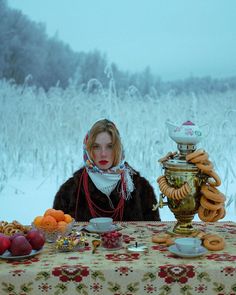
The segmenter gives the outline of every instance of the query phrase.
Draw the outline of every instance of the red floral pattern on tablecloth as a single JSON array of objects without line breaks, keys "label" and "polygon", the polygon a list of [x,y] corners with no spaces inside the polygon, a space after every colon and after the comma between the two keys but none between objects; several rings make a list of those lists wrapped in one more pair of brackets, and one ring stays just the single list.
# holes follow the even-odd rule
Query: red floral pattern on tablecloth
[{"label": "red floral pattern on tablecloth", "polygon": [[166,252],[168,248],[166,245],[158,244],[157,244],[153,246],[152,245],[151,249],[156,251],[165,252]]},{"label": "red floral pattern on tablecloth", "polygon": [[34,263],[38,262],[41,260],[37,257],[31,257],[33,258],[18,260],[19,261],[15,260],[7,260],[7,263],[12,264],[10,265],[16,266],[20,265],[29,266]]},{"label": "red floral pattern on tablecloth", "polygon": [[157,224],[151,224],[149,223],[145,226],[150,229],[151,229],[153,234],[157,234],[165,232],[169,227],[169,225],[165,223]]},{"label": "red floral pattern on tablecloth", "polygon": [[191,265],[167,265],[169,264],[161,266],[160,265],[158,275],[160,278],[164,278],[164,281],[169,284],[173,283],[174,282],[178,282],[182,284],[183,284],[187,283],[189,279],[194,277],[195,275],[194,267]]},{"label": "red floral pattern on tablecloth", "polygon": [[48,293],[51,289],[52,291],[52,286],[50,284],[46,283],[43,283],[39,285],[38,288],[42,293]]},{"label": "red floral pattern on tablecloth", "polygon": [[99,292],[103,289],[103,287],[100,283],[96,282],[91,285],[90,286],[90,291],[91,289],[94,293]]},{"label": "red floral pattern on tablecloth", "polygon": [[135,237],[133,237],[130,235],[124,234],[123,236],[122,234],[122,239],[124,243],[130,243],[131,241],[135,241]]},{"label": "red floral pattern on tablecloth", "polygon": [[222,268],[224,269],[220,271],[226,275],[224,276],[234,276],[236,273],[236,268],[235,267],[231,267],[229,266],[224,268]]},{"label": "red floral pattern on tablecloth", "polygon": [[146,294],[156,294],[157,288],[152,284],[148,284],[144,286],[144,290],[148,293]]},{"label": "red floral pattern on tablecloth", "polygon": [[59,277],[60,281],[65,282],[70,281],[81,282],[83,278],[89,275],[89,272],[88,267],[77,264],[79,265],[64,265],[57,267],[52,270],[52,274]]},{"label": "red floral pattern on tablecloth", "polygon": [[203,284],[199,284],[196,288],[195,286],[195,291],[200,294],[202,294],[206,293],[207,289],[207,285]]},{"label": "red floral pattern on tablecloth", "polygon": [[223,261],[236,261],[236,255],[231,255],[227,253],[214,253],[206,255],[206,257],[208,260]]},{"label": "red floral pattern on tablecloth", "polygon": [[26,270],[15,270],[8,272],[14,277],[18,276],[19,277],[26,272],[24,271]]},{"label": "red floral pattern on tablecloth", "polygon": [[121,267],[117,267],[115,270],[116,272],[120,274],[120,276],[128,276],[130,272],[131,273],[133,272],[133,268],[132,267],[122,266]]},{"label": "red floral pattern on tablecloth", "polygon": [[218,227],[221,231],[222,228],[225,232],[227,232],[231,234],[236,234],[236,228],[235,224],[225,224],[221,225],[218,225],[215,227],[217,231]]},{"label": "red floral pattern on tablecloth", "polygon": [[107,254],[105,255],[106,259],[111,260],[115,262],[122,261],[129,261],[138,260],[140,258],[140,254],[138,253],[115,253],[111,254]]}]

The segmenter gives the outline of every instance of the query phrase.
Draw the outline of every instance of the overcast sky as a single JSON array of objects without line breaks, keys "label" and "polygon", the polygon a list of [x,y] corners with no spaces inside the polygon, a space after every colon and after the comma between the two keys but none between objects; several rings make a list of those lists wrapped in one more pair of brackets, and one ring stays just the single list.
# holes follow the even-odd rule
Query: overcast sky
[{"label": "overcast sky", "polygon": [[48,35],[52,36],[58,33],[59,38],[69,44],[73,50],[86,52],[97,49],[106,54],[109,62],[115,62],[121,70],[140,71],[149,65],[153,71],[165,80],[184,78],[191,76],[205,76],[220,77],[236,76],[236,0],[82,0],[8,0],[9,7],[21,9],[23,13],[29,16],[31,20],[45,23]]}]

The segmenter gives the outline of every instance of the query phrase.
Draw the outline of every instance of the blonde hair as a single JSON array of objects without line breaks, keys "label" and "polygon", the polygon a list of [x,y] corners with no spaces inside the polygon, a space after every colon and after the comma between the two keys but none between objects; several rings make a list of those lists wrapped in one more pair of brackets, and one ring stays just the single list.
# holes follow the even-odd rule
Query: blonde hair
[{"label": "blonde hair", "polygon": [[98,121],[94,124],[90,130],[86,146],[88,153],[92,160],[93,160],[93,156],[92,149],[95,142],[96,138],[99,133],[106,132],[111,136],[113,151],[114,160],[113,161],[113,166],[117,166],[119,163],[121,159],[122,153],[122,146],[119,132],[114,123],[106,119],[103,119]]}]

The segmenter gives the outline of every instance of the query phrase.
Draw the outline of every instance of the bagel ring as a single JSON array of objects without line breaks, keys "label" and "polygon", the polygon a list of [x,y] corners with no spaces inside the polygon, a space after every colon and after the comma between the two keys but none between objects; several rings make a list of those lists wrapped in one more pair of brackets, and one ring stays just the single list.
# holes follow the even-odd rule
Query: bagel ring
[{"label": "bagel ring", "polygon": [[167,240],[170,239],[171,236],[168,234],[160,234],[158,235],[153,235],[152,238],[152,242],[160,244],[162,244],[166,243]]},{"label": "bagel ring", "polygon": [[12,230],[16,229],[15,228],[13,224],[10,223],[3,228],[3,233],[10,236],[12,234]]},{"label": "bagel ring", "polygon": [[208,181],[209,184],[216,187],[221,185],[221,181],[220,178],[216,172],[212,171],[210,171],[207,175],[214,179],[214,182],[210,181]]},{"label": "bagel ring", "polygon": [[213,166],[210,162],[209,164],[201,163],[196,163],[197,168],[206,174],[211,171],[212,171],[213,167]]},{"label": "bagel ring", "polygon": [[222,203],[213,203],[203,195],[202,195],[200,199],[200,203],[203,208],[214,211],[215,209],[215,211],[218,210],[222,207]]},{"label": "bagel ring", "polygon": [[226,213],[225,208],[226,207],[220,207],[222,208],[218,209],[215,216],[212,220],[212,222],[215,222],[219,220],[220,219],[224,218]]},{"label": "bagel ring", "polygon": [[214,251],[218,251],[223,250],[225,246],[225,242],[224,239],[216,235],[207,235],[204,237],[203,244],[208,250]]},{"label": "bagel ring", "polygon": [[162,175],[157,178],[157,183],[160,183],[161,180],[166,178],[164,177],[166,176]]},{"label": "bagel ring", "polygon": [[200,150],[197,150],[191,153],[186,155],[186,160],[189,161],[190,161],[196,157],[197,157],[205,153],[206,152],[202,149],[198,149]]},{"label": "bagel ring", "polygon": [[216,188],[212,186],[204,184],[205,185],[202,185],[201,189],[201,193],[207,198],[213,201],[217,202],[221,203],[219,202],[224,202],[225,200],[225,198],[223,194]]},{"label": "bagel ring", "polygon": [[168,160],[169,159],[174,157],[177,153],[178,152],[168,152],[165,156],[159,159],[158,162],[162,163]]},{"label": "bagel ring", "polygon": [[200,204],[198,211],[198,215],[201,221],[202,220],[204,222],[212,222],[212,221],[215,216],[217,211],[214,211],[203,208]]},{"label": "bagel ring", "polygon": [[207,159],[208,161],[208,153],[203,153],[205,154],[201,154],[201,155],[190,160],[190,162],[195,163],[204,163]]}]

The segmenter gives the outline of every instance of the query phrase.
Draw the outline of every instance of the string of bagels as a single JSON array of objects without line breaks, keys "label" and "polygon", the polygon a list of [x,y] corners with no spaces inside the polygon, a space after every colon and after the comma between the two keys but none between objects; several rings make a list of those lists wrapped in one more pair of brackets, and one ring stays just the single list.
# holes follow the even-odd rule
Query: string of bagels
[{"label": "string of bagels", "polygon": [[[200,204],[198,209],[198,213],[199,219],[205,222],[215,222],[225,217],[225,195],[216,188],[222,184],[220,178],[214,170],[213,164],[209,159],[209,155],[202,148],[191,153],[186,156],[186,161],[195,164],[199,171],[207,176],[208,176],[207,181],[201,186],[200,193]],[[179,201],[185,198],[191,191],[190,185],[186,182],[179,188],[175,188],[170,186],[167,181],[165,175],[158,177],[157,182],[162,193],[169,198]],[[225,245],[224,239],[218,235],[214,234],[207,234],[203,232],[199,232],[191,234],[201,239],[204,246],[209,250],[214,251],[218,251],[224,249]],[[157,243],[164,244],[168,246],[174,243],[174,242],[170,234],[161,234],[152,236],[152,242]],[[158,161],[163,164],[166,161],[174,158],[177,152],[170,152]]]},{"label": "string of bagels", "polygon": [[[198,169],[204,174],[208,176],[207,182],[202,185],[200,191],[201,192],[200,199],[200,205],[198,211],[198,215],[200,219],[205,222],[215,222],[225,217],[225,196],[216,188],[222,184],[220,178],[214,170],[212,162],[209,159],[209,155],[202,148],[191,153],[186,156],[186,161],[195,164]],[[186,182],[179,188],[175,188],[170,186],[167,181],[166,177],[163,175],[157,178],[157,182],[162,193],[169,198],[179,201],[185,198],[191,191],[190,185]],[[166,156],[160,159],[159,162],[162,163],[174,157],[178,152],[169,152]]]}]

